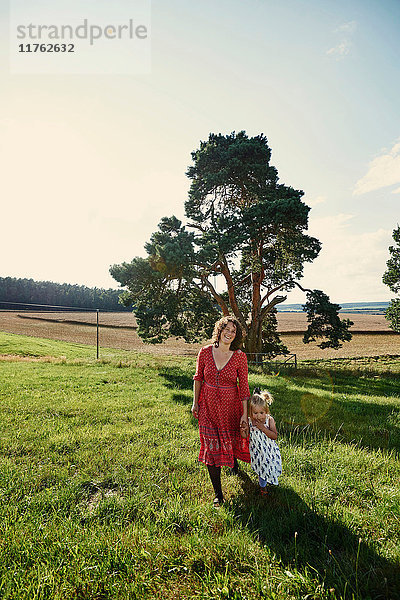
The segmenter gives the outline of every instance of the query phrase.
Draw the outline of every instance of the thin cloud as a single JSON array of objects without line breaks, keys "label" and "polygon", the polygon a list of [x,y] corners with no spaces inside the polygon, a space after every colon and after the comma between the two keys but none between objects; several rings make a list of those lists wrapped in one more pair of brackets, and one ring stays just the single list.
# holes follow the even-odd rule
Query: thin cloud
[{"label": "thin cloud", "polygon": [[345,23],[344,23],[338,27],[335,31],[335,32],[352,34],[353,33],[354,33],[357,27],[357,22],[355,21],[350,21]]},{"label": "thin cloud", "polygon": [[342,24],[334,30],[334,33],[342,35],[339,42],[328,50],[327,50],[326,54],[334,57],[338,60],[342,59],[348,55],[349,55],[351,50],[353,46],[352,39],[351,39],[357,27],[357,21],[349,21]]},{"label": "thin cloud", "polygon": [[[400,183],[400,141],[397,141],[390,151],[386,150],[380,155],[375,158],[369,163],[369,167],[367,173],[360,179],[356,182],[353,195],[359,195]],[[400,193],[400,187],[392,192],[395,193]]]},{"label": "thin cloud", "polygon": [[[388,288],[382,284],[382,275],[385,270],[388,253],[388,247],[391,241],[391,231],[381,228],[370,231],[357,231],[357,215],[342,213],[320,217],[310,217],[309,234],[317,237],[322,243],[322,250],[317,259],[311,265],[306,265],[304,273],[304,287],[323,289],[334,301],[341,302],[386,300],[388,296]],[[300,295],[295,296],[293,291],[293,297],[287,302],[297,302]]]},{"label": "thin cloud", "polygon": [[329,49],[327,52],[328,55],[332,55],[337,57],[338,58],[342,58],[349,54],[351,49],[352,45],[350,41],[347,40],[342,42],[336,46]]}]

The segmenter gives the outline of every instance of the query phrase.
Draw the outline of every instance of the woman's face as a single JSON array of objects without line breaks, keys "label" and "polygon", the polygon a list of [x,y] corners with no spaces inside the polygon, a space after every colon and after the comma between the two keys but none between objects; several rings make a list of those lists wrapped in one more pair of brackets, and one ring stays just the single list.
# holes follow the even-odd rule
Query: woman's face
[{"label": "woman's face", "polygon": [[222,329],[220,337],[220,340],[224,343],[228,345],[229,345],[234,341],[236,334],[236,327],[234,323],[230,322],[228,322],[226,326]]}]

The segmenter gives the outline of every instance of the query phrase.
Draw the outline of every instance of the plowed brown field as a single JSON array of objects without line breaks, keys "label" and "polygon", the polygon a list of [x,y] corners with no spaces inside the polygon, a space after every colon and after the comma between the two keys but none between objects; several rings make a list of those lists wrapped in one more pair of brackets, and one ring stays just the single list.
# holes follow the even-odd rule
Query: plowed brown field
[{"label": "plowed brown field", "polygon": [[[400,335],[391,332],[383,315],[340,314],[342,318],[349,318],[355,323],[352,328],[353,339],[338,350],[322,350],[314,343],[306,345],[302,343],[302,333],[307,327],[306,315],[302,313],[278,313],[278,329],[281,333],[284,342],[292,353],[297,354],[298,359],[332,358],[386,355],[400,355]],[[96,313],[74,313],[68,312],[46,313],[20,312],[0,312],[0,330],[12,333],[93,345],[96,345]],[[160,345],[144,344],[136,332],[136,324],[133,313],[100,313],[100,346],[162,354],[196,355],[201,344],[187,344],[181,340],[171,339]]]}]

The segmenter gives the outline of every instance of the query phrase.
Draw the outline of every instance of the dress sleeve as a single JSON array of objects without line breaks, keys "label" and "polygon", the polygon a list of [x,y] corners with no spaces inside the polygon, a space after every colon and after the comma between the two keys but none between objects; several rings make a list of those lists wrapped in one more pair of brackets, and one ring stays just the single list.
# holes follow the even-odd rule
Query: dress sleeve
[{"label": "dress sleeve", "polygon": [[203,381],[204,379],[204,371],[205,363],[204,348],[201,348],[197,357],[196,367],[196,371],[194,376],[193,379],[199,381]]},{"label": "dress sleeve", "polygon": [[250,398],[250,394],[248,380],[248,369],[247,358],[245,353],[240,351],[239,357],[238,372],[238,376],[239,394],[241,402],[246,401]]}]

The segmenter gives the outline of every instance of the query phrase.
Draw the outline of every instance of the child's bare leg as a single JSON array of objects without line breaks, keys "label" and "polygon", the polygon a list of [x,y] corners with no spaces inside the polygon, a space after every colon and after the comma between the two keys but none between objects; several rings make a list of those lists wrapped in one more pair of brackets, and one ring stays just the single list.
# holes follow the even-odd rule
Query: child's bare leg
[{"label": "child's bare leg", "polygon": [[268,483],[267,480],[264,479],[259,476],[259,480],[260,490],[262,495],[266,495],[268,494],[267,483]]}]

